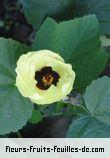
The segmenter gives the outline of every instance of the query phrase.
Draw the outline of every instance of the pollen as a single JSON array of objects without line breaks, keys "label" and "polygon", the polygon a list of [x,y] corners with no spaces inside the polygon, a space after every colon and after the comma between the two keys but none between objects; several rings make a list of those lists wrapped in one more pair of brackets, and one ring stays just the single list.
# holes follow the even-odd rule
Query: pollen
[{"label": "pollen", "polygon": [[52,75],[48,73],[48,75],[47,73],[44,77],[43,75],[42,82],[43,82],[46,87],[46,85],[50,86],[52,83],[54,79]]}]

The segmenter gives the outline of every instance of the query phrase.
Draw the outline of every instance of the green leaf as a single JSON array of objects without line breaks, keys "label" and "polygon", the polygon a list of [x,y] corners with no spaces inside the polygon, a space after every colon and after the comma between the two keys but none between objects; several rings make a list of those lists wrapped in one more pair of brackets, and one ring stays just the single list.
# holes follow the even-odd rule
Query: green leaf
[{"label": "green leaf", "polygon": [[110,126],[108,126],[104,124],[96,119],[89,116],[84,116],[82,117],[81,117],[75,121],[73,119],[73,122],[72,122],[66,135],[67,138],[106,138],[110,137]]},{"label": "green leaf", "polygon": [[110,125],[110,78],[106,77],[102,77],[104,78],[100,78],[95,81],[92,82],[91,85],[87,87],[86,92],[84,96],[86,106],[89,111],[90,111],[91,115],[92,116],[105,123],[109,125]]},{"label": "green leaf", "polygon": [[[21,44],[11,39],[0,38],[0,66],[1,66],[3,71],[4,71],[5,74],[7,72],[8,73],[11,75],[16,76],[15,70],[16,66],[16,63],[18,59],[20,56],[21,55],[26,53],[31,50],[31,48],[26,46],[27,45]],[[0,84],[2,80],[1,81],[1,76],[0,79]],[[4,69],[7,71],[5,72]],[[0,70],[1,72],[1,67]]]},{"label": "green leaf", "polygon": [[67,62],[71,63],[76,73],[75,88],[76,90],[81,91],[85,89],[87,85],[89,85],[92,80],[97,78],[104,68],[106,63],[108,59],[108,56],[106,52],[101,49],[101,44],[99,34],[99,24],[94,14],[80,18],[78,18],[74,20],[66,21],[68,22],[57,23],[52,19],[51,18],[47,18],[37,33],[35,39],[33,46],[33,49],[36,50],[44,49],[48,49],[60,54],[65,60]]},{"label": "green leaf", "polygon": [[6,85],[2,86],[0,86],[0,135],[7,134],[11,132],[16,132],[23,127],[31,116],[32,114],[33,106],[29,101],[29,100],[22,97],[15,86],[13,85],[4,86]]},{"label": "green leaf", "polygon": [[76,0],[74,1],[75,5],[75,12],[73,12],[77,15],[75,16],[81,16],[87,14],[92,14],[90,13],[94,14],[93,13],[97,15],[98,18],[101,25],[101,26],[103,33],[108,34],[110,34],[110,28],[109,30],[110,26],[110,1],[108,0],[85,0],[79,1],[81,0]]},{"label": "green leaf", "polygon": [[86,92],[84,96],[85,104],[87,108],[87,110],[85,114],[79,118],[72,122],[67,133],[67,137],[105,137],[110,137],[110,131],[109,133],[110,127],[110,78],[106,77],[102,77],[92,82],[90,86],[87,87]]},{"label": "green leaf", "polygon": [[16,87],[15,86],[15,78],[16,76],[15,71],[16,63],[18,58],[22,53],[26,53],[29,48],[13,40],[9,39],[0,38],[0,135],[6,134],[11,132],[15,132],[22,128],[26,123],[31,116],[33,108],[33,104],[29,102],[29,100],[21,96]]},{"label": "green leaf", "polygon": [[42,116],[40,112],[38,110],[34,109],[31,117],[29,120],[29,122],[33,123],[34,124],[38,123],[38,122],[42,121]]},{"label": "green leaf", "polygon": [[73,0],[44,0],[21,0],[21,4],[23,5],[23,10],[24,8],[25,15],[30,23],[34,26],[34,28],[38,29],[43,20],[46,16],[50,16],[55,18],[59,20],[62,19],[60,20],[68,19],[68,15],[70,18],[73,13],[73,9],[71,9],[73,4]]}]

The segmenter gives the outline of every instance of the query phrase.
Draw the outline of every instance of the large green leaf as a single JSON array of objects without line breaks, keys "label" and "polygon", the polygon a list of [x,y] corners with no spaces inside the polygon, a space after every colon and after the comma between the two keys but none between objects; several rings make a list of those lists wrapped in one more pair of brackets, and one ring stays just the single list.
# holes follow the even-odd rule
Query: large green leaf
[{"label": "large green leaf", "polygon": [[110,137],[110,126],[108,126],[104,124],[96,119],[89,116],[84,116],[80,118],[75,121],[73,119],[73,122],[72,122],[66,135],[66,137],[71,138],[106,138]]},{"label": "large green leaf", "polygon": [[84,96],[85,103],[87,108],[87,114],[83,114],[85,115],[79,118],[75,121],[73,120],[72,124],[71,124],[69,129],[67,133],[67,137],[110,137],[110,131],[109,133],[110,127],[110,78],[106,77],[102,77],[104,78],[100,78],[95,81],[92,82],[90,86],[87,87],[86,92]]},{"label": "large green leaf", "polygon": [[12,132],[16,132],[23,127],[31,116],[32,115],[33,105],[26,99],[21,96],[17,89],[14,85],[2,85],[4,86],[0,86],[0,133],[1,135],[6,134]]},{"label": "large green leaf", "polygon": [[38,29],[43,20],[46,16],[49,16],[57,18],[58,20],[60,19],[65,20],[63,19],[68,19],[73,13],[72,7],[73,3],[73,0],[39,0],[41,1],[37,0],[21,0],[21,4],[23,5],[23,10],[24,8],[25,15],[30,23],[35,27],[33,28],[37,28]]},{"label": "large green leaf", "polygon": [[47,18],[37,33],[36,36],[33,46],[33,49],[36,50],[44,49],[48,49],[60,54],[66,61],[72,64],[74,71],[75,69],[76,75],[75,88],[80,91],[84,89],[92,80],[97,78],[97,77],[101,72],[103,70],[108,59],[108,57],[107,53],[102,50],[99,35],[99,24],[94,14],[80,18],[78,18],[74,20],[66,21],[68,22],[57,23],[52,19],[51,18]]},{"label": "large green leaf", "polygon": [[[14,75],[14,76],[16,75],[15,72],[16,63],[18,59],[20,56],[21,55],[28,52],[29,50],[30,52],[30,47],[28,47],[25,45],[15,41],[11,39],[0,38],[0,66],[1,66],[0,70],[2,69],[4,73],[10,73],[10,75]],[[4,70],[5,68],[6,72]],[[1,81],[1,76],[0,79]]]},{"label": "large green leaf", "polygon": [[14,84],[15,84],[15,76],[16,78],[15,71],[16,63],[18,58],[21,54],[26,53],[29,48],[24,45],[21,44],[10,39],[8,39],[0,38],[0,135],[6,134],[11,132],[15,132],[22,128],[26,123],[31,116],[33,108],[33,105],[26,99],[21,96]]},{"label": "large green leaf", "polygon": [[107,34],[110,34],[110,0],[74,0],[75,6],[75,12],[73,12],[77,15],[75,16],[79,16],[87,14],[95,13],[97,16],[101,25],[102,31]]},{"label": "large green leaf", "polygon": [[87,109],[90,111],[91,115],[92,116],[105,123],[109,125],[110,125],[110,78],[106,77],[102,77],[104,78],[97,79],[95,82],[94,80],[88,88],[87,86],[86,92],[84,96],[85,101]]}]

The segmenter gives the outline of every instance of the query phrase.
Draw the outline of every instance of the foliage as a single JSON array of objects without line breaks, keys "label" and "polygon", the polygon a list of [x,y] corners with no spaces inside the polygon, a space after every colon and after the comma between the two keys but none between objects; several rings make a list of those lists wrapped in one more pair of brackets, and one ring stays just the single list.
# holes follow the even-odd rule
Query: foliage
[{"label": "foliage", "polygon": [[87,14],[96,14],[97,17],[100,23],[101,27],[102,33],[109,34],[110,34],[110,17],[109,19],[110,15],[110,1],[108,0],[85,0],[79,1],[81,0],[76,0],[74,1],[75,9],[75,16],[79,16]]},{"label": "foliage", "polygon": [[15,85],[15,78],[16,80],[15,70],[16,62],[22,51],[22,53],[30,49],[26,46],[21,44],[10,39],[8,39],[0,38],[0,128],[0,134],[6,134],[12,132],[12,131],[15,132],[22,128],[26,123],[29,118],[30,118],[32,114],[33,106],[31,102],[30,103],[28,99],[23,98],[18,91]]},{"label": "foliage", "polygon": [[[23,5],[23,9],[27,18],[32,25],[33,25],[35,29],[38,29],[45,18],[46,16],[50,16],[56,18],[59,22],[59,20],[63,20],[68,19],[68,13],[70,17],[71,15],[72,17],[73,12],[72,7],[73,9],[73,0],[39,0],[41,1],[37,0],[21,0],[21,4]],[[71,9],[71,13],[70,11]]]},{"label": "foliage", "polygon": [[102,77],[104,78],[100,78],[92,82],[91,85],[87,87],[86,92],[84,96],[85,103],[86,107],[86,111],[87,111],[86,115],[82,116],[74,121],[74,119],[67,133],[67,137],[110,137],[110,132],[109,134],[110,126],[110,88],[110,78],[106,77]]},{"label": "foliage", "polygon": [[[66,61],[67,62],[71,63],[76,73],[76,78],[75,89],[79,91],[83,91],[86,87],[88,85],[89,85],[92,80],[97,78],[98,76],[104,68],[107,62],[108,58],[108,56],[106,52],[102,49],[101,50],[101,45],[99,35],[99,25],[97,20],[95,16],[94,15],[90,15],[84,17],[57,24],[53,19],[47,18],[39,30],[36,34],[35,40],[33,46],[34,50],[47,49],[51,50],[60,54]],[[90,70],[95,70],[93,71]]]},{"label": "foliage", "polygon": [[[110,34],[110,13],[110,1],[108,0],[40,0],[40,2],[37,0],[21,0],[21,4],[23,5],[23,8],[26,16],[30,23],[32,23],[35,28],[39,28],[39,26],[42,22],[45,17],[48,16],[53,17],[57,20],[61,20],[59,21],[70,19],[74,17],[79,17],[83,15],[93,14],[97,14],[96,15],[101,25],[101,29],[103,33],[108,34]],[[66,16],[65,14],[66,12]]]},{"label": "foliage", "polygon": [[[110,137],[110,132],[109,134],[110,126],[110,77],[105,77],[99,78],[101,73],[103,72],[106,67],[109,57],[105,49],[110,45],[109,36],[106,38],[106,34],[110,35],[110,4],[109,0],[62,0],[20,0],[21,5],[22,3],[24,13],[29,23],[33,26],[36,31],[36,34],[33,42],[30,47],[11,39],[0,38],[0,135],[9,134],[7,133],[16,132],[24,126],[29,122],[36,124],[41,121],[44,117],[61,115],[66,116],[73,116],[72,124],[71,123],[67,132],[66,137],[74,137],[72,138],[81,137]],[[40,50],[43,49],[48,49],[57,53],[63,57],[65,61],[71,64],[76,74],[76,78],[73,90],[76,94],[80,92],[83,97],[80,99],[80,103],[78,106],[71,102],[62,101],[46,106],[34,105],[30,102],[28,98],[21,96],[15,84],[16,76],[15,70],[17,61],[20,56],[25,53],[29,52],[31,50]],[[99,32],[101,27],[102,32]],[[105,35],[101,36],[102,33]]]}]

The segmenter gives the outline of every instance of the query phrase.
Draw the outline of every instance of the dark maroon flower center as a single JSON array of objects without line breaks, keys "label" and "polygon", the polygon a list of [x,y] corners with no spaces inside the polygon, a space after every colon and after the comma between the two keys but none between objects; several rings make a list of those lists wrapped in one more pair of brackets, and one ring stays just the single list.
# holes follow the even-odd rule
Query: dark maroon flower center
[{"label": "dark maroon flower center", "polygon": [[39,71],[36,71],[35,74],[35,79],[37,82],[36,86],[40,89],[43,90],[47,90],[52,84],[56,86],[57,86],[57,84],[59,80],[60,77],[58,73],[52,70],[52,68],[48,66],[44,67]]}]

